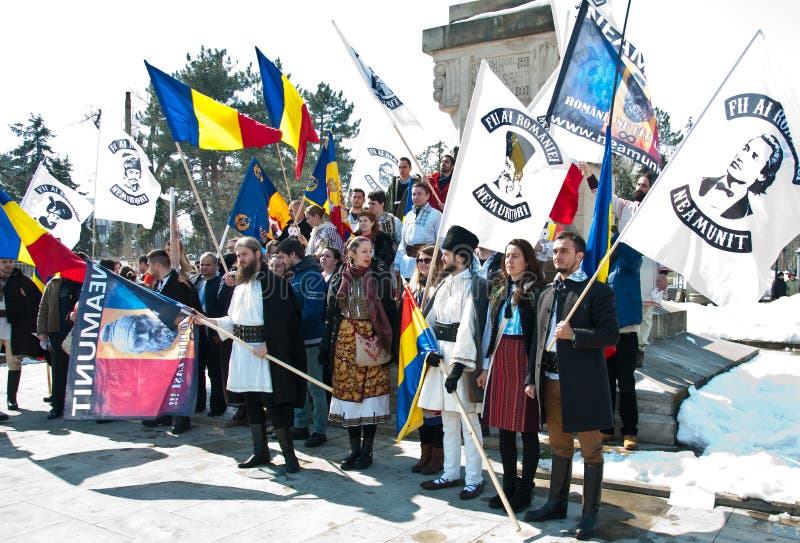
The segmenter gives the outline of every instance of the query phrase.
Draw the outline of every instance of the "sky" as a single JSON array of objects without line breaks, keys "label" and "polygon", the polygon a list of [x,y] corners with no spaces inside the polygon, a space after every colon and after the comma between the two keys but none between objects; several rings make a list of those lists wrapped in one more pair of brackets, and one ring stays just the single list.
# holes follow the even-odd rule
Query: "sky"
[{"label": "sky", "polygon": [[[330,21],[334,18],[349,42],[408,106],[426,128],[425,138],[431,143],[442,140],[452,147],[458,138],[448,115],[440,111],[432,98],[433,60],[421,51],[422,29],[448,24],[448,0],[375,1],[371,2],[302,0],[291,2],[250,2],[231,0],[223,4],[206,0],[140,1],[122,8],[118,3],[97,1],[67,2],[52,0],[31,0],[6,5],[0,23],[0,49],[5,52],[0,62],[6,81],[0,102],[0,151],[7,152],[18,143],[6,126],[26,120],[31,113],[41,114],[47,125],[57,136],[52,145],[57,153],[70,155],[79,177],[94,172],[93,128],[81,120],[101,107],[108,118],[121,125],[125,91],[132,91],[134,110],[141,110],[148,81],[143,59],[169,73],[186,65],[186,53],[196,54],[201,47],[225,48],[240,68],[255,62],[254,45],[271,58],[280,57],[293,82],[309,89],[324,80],[356,104],[356,116],[365,117],[377,112]],[[627,36],[645,53],[648,79],[654,104],[672,114],[673,127],[681,127],[690,115],[695,119],[757,28],[761,28],[775,51],[773,64],[800,90],[800,78],[792,56],[800,47],[800,37],[793,26],[800,14],[800,3],[795,0],[673,0],[666,2],[635,0],[631,7]],[[620,26],[624,19],[626,0],[613,0],[613,11]]]}]

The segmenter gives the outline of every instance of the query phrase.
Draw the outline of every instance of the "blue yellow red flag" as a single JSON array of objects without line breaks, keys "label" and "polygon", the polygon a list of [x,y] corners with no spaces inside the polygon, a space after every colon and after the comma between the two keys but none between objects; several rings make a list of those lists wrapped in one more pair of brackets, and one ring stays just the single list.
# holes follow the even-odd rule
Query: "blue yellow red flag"
[{"label": "blue yellow red flag", "polygon": [[256,47],[256,52],[262,77],[262,87],[264,100],[269,114],[271,125],[276,128],[280,129],[282,134],[281,141],[291,146],[296,152],[296,178],[299,179],[305,160],[308,142],[319,142],[319,138],[313,126],[306,104],[297,90],[283,73]]},{"label": "blue yellow red flag", "polygon": [[[609,124],[606,129],[606,141],[605,148],[596,197],[593,220],[587,242],[586,251],[581,266],[584,272],[591,277],[596,272],[601,261],[608,251],[611,244],[612,206],[612,150],[611,128]],[[609,269],[609,259],[606,259],[596,279],[601,282],[606,282]]]},{"label": "blue yellow red flag", "polygon": [[244,115],[229,106],[216,101],[154,67],[145,61],[149,75],[174,141],[179,142],[187,142],[202,149],[211,150],[237,150],[249,147],[260,147],[281,141],[281,132]]},{"label": "blue yellow red flag", "polygon": [[311,176],[308,181],[304,193],[304,200],[308,203],[322,207],[330,216],[331,223],[336,227],[342,239],[346,241],[352,233],[349,223],[346,219],[346,212],[339,174],[333,133],[329,130],[322,144],[319,158]]},{"label": "blue yellow red flag", "polygon": [[426,370],[425,359],[428,353],[437,351],[437,343],[408,285],[405,285],[400,330],[400,337],[397,400],[397,442],[401,441],[408,434],[423,425],[423,418],[422,409],[417,406],[417,402]]}]

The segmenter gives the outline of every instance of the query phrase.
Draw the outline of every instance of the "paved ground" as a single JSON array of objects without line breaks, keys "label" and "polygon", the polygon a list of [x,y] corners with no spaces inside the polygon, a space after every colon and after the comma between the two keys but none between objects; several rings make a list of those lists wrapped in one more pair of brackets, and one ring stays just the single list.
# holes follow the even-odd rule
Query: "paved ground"
[{"label": "paved ground", "polygon": [[[163,429],[146,429],[136,422],[95,423],[45,420],[45,376],[42,365],[25,365],[19,401],[23,409],[0,427],[0,541],[186,541],[267,541],[271,542],[380,541],[428,543],[482,541],[569,541],[580,511],[580,486],[574,486],[568,520],[533,526],[521,521],[522,531],[515,533],[508,518],[486,506],[493,490],[472,501],[459,501],[457,488],[426,493],[417,486],[424,477],[408,471],[419,444],[410,441],[396,446],[386,434],[379,434],[374,466],[363,472],[342,472],[337,465],[346,450],[347,433],[339,428],[330,428],[328,444],[309,453],[299,450],[302,472],[287,476],[281,468],[238,470],[235,463],[249,455],[249,433],[245,427],[223,428],[201,425],[180,437],[167,436]],[[672,507],[662,498],[604,489],[598,541],[790,542],[800,539],[797,523],[741,509],[720,506],[711,511]],[[544,503],[547,480],[538,480],[534,508]],[[283,462],[275,443],[270,444],[277,467]],[[488,451],[493,460],[499,460],[497,451]],[[5,369],[1,368],[0,383],[5,383]]]}]

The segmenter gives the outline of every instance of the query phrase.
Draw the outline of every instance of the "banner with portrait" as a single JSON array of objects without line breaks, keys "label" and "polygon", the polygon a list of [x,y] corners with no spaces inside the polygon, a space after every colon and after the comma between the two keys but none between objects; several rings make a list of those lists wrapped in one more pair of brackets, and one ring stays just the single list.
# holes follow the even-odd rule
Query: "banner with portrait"
[{"label": "banner with portrait", "polygon": [[800,233],[800,224],[796,219],[800,203],[800,166],[792,137],[800,128],[800,106],[790,88],[770,69],[765,40],[759,31],[698,119],[622,234],[622,240],[649,257],[683,274],[689,284],[719,305],[756,302],[772,282],[771,267],[782,249]]},{"label": "banner with portrait", "polygon": [[64,414],[65,419],[141,419],[167,415],[190,415],[194,414],[197,393],[195,337],[183,305],[129,281],[92,262],[87,262],[87,270],[80,297],[73,330]]},{"label": "banner with portrait", "polygon": [[157,203],[162,189],[150,169],[150,163],[144,151],[132,137],[120,129],[116,129],[104,120],[100,127],[97,167],[97,178],[95,200],[95,218],[100,219],[140,224],[148,229],[152,228]]},{"label": "banner with portrait", "polygon": [[20,206],[55,238],[71,250],[80,240],[82,224],[92,213],[92,204],[83,196],[59,181],[52,176],[44,164],[40,163],[22,200]]},{"label": "banner with portrait", "polygon": [[[627,40],[622,47],[622,63],[617,74],[621,34],[595,6],[584,0],[579,11],[561,67],[547,115],[550,131],[563,149],[575,160],[600,163],[603,155],[605,139],[605,127],[611,118],[612,134],[612,153],[631,159],[645,168],[657,173],[662,171],[655,111],[651,104],[645,73],[645,64],[642,52]],[[617,87],[613,115],[608,115],[611,107],[615,75],[617,75]]]}]

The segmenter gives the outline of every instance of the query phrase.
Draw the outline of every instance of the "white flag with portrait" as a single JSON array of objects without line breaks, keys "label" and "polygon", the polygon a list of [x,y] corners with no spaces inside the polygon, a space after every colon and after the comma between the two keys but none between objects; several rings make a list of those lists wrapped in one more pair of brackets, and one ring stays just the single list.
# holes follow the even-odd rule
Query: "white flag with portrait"
[{"label": "white flag with portrait", "polygon": [[473,232],[479,239],[480,246],[503,252],[507,243],[514,238],[525,238],[534,245],[545,224],[572,161],[563,153],[547,131],[492,71],[484,59],[479,70],[459,153],[440,228],[439,237],[443,237],[451,225],[459,225]]},{"label": "white flag with portrait", "polygon": [[800,223],[797,219],[800,208],[800,168],[791,135],[797,134],[800,111],[796,98],[785,83],[777,79],[769,66],[765,39],[759,31],[697,121],[661,176],[657,180],[622,236],[622,240],[649,257],[683,274],[690,285],[719,305],[756,302],[771,283],[770,267],[782,249],[800,233]]},{"label": "white flag with portrait", "polygon": [[400,157],[407,155],[407,150],[394,130],[383,117],[373,118],[368,117],[362,121],[360,148],[355,158],[349,185],[349,189],[359,188],[364,190],[367,195],[371,192],[377,190],[386,191],[389,184],[395,176],[399,175],[398,165]]},{"label": "white flag with portrait", "polygon": [[79,242],[81,231],[81,224],[92,214],[92,204],[83,196],[76,191],[68,187],[53,177],[44,165],[40,163],[22,200],[20,207],[24,210],[51,234],[70,250]]},{"label": "white flag with portrait", "polygon": [[116,129],[103,122],[100,128],[100,139],[98,149],[97,176],[95,203],[95,218],[139,224],[148,229],[152,227],[158,198],[162,189],[150,170],[150,163],[145,153],[133,138],[120,129]]}]

